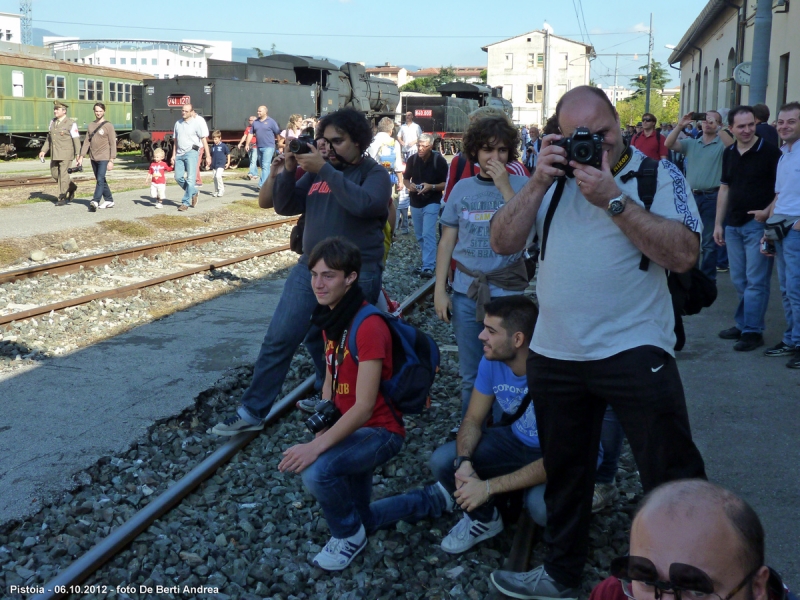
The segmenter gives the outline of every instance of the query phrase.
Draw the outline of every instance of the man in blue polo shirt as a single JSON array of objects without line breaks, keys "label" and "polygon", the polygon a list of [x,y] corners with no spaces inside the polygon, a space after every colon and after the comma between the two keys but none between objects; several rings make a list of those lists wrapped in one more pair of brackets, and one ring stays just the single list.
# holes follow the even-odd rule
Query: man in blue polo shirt
[{"label": "man in blue polo shirt", "polygon": [[260,190],[269,173],[271,164],[275,151],[275,140],[277,135],[279,135],[281,130],[276,121],[268,116],[268,109],[266,105],[258,106],[257,113],[257,119],[253,122],[251,131],[246,140],[245,146],[249,147],[252,137],[255,136],[259,160],[262,167],[258,188]]},{"label": "man in blue polo shirt", "polygon": [[685,156],[686,179],[693,194],[703,223],[703,227],[700,269],[715,282],[717,271],[717,248],[713,237],[719,187],[722,170],[722,157],[724,149],[734,143],[733,138],[723,131],[721,115],[715,111],[707,111],[705,121],[699,122],[702,127],[702,136],[696,139],[689,137],[679,139],[680,134],[692,121],[692,113],[687,114],[680,120],[679,124],[667,137],[665,144],[668,149],[679,152]]},{"label": "man in blue polo shirt", "polygon": [[[777,147],[764,141],[755,134],[755,117],[751,106],[737,106],[731,110],[728,116],[729,125],[737,142],[724,150],[714,234],[716,244],[727,246],[731,278],[737,292],[739,303],[734,317],[736,326],[721,331],[718,335],[721,339],[737,340],[733,350],[751,351],[764,344],[763,333],[769,297],[773,258],[761,253],[761,243],[774,194],[777,166],[781,153]],[[727,215],[728,225],[722,228]]]}]

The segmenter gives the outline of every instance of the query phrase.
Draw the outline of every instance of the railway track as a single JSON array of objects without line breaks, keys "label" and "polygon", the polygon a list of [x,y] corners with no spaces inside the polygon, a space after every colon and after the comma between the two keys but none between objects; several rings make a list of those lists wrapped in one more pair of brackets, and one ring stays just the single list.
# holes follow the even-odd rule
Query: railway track
[{"label": "railway track", "polygon": [[[79,585],[131,543],[140,534],[162,516],[177,506],[204,481],[212,476],[241,450],[260,435],[262,431],[240,433],[225,443],[179,480],[170,485],[166,491],[150,502],[131,518],[62,571],[44,586],[44,592],[33,597],[39,600],[61,598],[80,593]],[[266,420],[265,427],[275,424],[294,408],[296,401],[306,396],[312,391],[315,377],[311,375],[274,405]],[[433,293],[435,277],[416,290],[403,301],[395,314],[407,313],[420,305]],[[526,544],[522,537],[530,535],[520,527],[513,548],[520,547],[512,561],[505,564],[521,564],[524,549],[530,550],[530,544]],[[527,556],[523,559],[527,565]]]},{"label": "railway track", "polygon": [[[258,232],[296,223],[297,218],[288,218],[166,241],[41,265],[0,274],[0,284],[11,283],[44,275],[64,275],[88,268],[92,268],[108,264],[116,260],[123,262],[164,252],[223,240],[235,236]],[[224,260],[213,261],[192,268],[135,283],[130,285],[103,291],[6,315],[0,316],[0,328],[13,322],[32,318],[97,300],[122,297],[133,294],[142,289],[207,271],[212,271],[240,262],[288,250],[288,243]]]}]

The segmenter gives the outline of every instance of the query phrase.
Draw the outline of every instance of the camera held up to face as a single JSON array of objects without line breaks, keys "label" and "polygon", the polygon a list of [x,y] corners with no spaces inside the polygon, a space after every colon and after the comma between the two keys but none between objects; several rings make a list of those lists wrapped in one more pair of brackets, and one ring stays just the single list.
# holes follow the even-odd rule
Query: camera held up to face
[{"label": "camera held up to face", "polygon": [[[602,168],[603,145],[603,136],[596,134],[592,134],[587,127],[578,127],[574,132],[572,136],[564,138],[553,143],[565,149],[567,155],[566,160],[588,165],[598,169]],[[568,165],[555,164],[556,167],[562,169],[567,177],[574,177],[573,168]]]},{"label": "camera held up to face", "polygon": [[308,144],[315,145],[314,137],[302,135],[298,137],[290,140],[287,145],[287,149],[294,154],[300,154],[309,153],[310,151]]}]

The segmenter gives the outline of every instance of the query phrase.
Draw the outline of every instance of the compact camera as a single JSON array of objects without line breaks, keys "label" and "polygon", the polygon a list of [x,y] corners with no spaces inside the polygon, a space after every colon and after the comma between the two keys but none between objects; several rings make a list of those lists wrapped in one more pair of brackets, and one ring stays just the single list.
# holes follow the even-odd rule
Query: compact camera
[{"label": "compact camera", "polygon": [[693,112],[691,115],[691,119],[697,121],[705,121],[707,116],[707,113],[703,113]]},{"label": "compact camera", "polygon": [[773,242],[769,241],[770,240],[766,240],[761,243],[761,250],[766,253],[772,255],[776,254],[776,248]]},{"label": "compact camera", "polygon": [[321,400],[315,407],[316,412],[305,421],[305,425],[313,435],[335,424],[341,416],[341,412],[337,409],[333,403],[327,400]]},{"label": "compact camera", "polygon": [[83,170],[83,166],[81,165],[76,165],[78,166],[68,168],[67,171],[70,174],[77,172],[82,172]]},{"label": "compact camera", "polygon": [[414,186],[417,191],[422,191],[424,188],[424,184],[417,184]]},{"label": "compact camera", "polygon": [[[587,127],[578,127],[575,131],[572,136],[554,142],[554,145],[558,145],[566,150],[566,158],[568,162],[573,161],[591,166],[600,170],[602,166],[603,147],[602,149],[603,136],[596,134],[592,134]],[[555,164],[557,168],[564,170],[566,177],[574,177],[573,168],[568,165],[562,165]]]},{"label": "compact camera", "polygon": [[307,144],[315,145],[315,140],[310,136],[302,135],[298,137],[290,140],[287,145],[289,151],[295,154],[301,154],[308,153],[311,151]]}]

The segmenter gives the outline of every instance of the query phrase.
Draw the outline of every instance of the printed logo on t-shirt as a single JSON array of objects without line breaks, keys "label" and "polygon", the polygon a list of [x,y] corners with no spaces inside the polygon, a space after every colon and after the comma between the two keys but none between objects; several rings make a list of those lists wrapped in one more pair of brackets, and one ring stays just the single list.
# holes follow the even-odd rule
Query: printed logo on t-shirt
[{"label": "printed logo on t-shirt", "polygon": [[316,192],[323,194],[330,193],[330,188],[326,182],[315,182],[311,187],[308,193],[309,196]]},{"label": "printed logo on t-shirt", "polygon": [[482,211],[471,211],[466,208],[462,209],[462,219],[468,222],[472,223],[485,222],[490,221],[494,214],[495,214],[496,210]]}]

